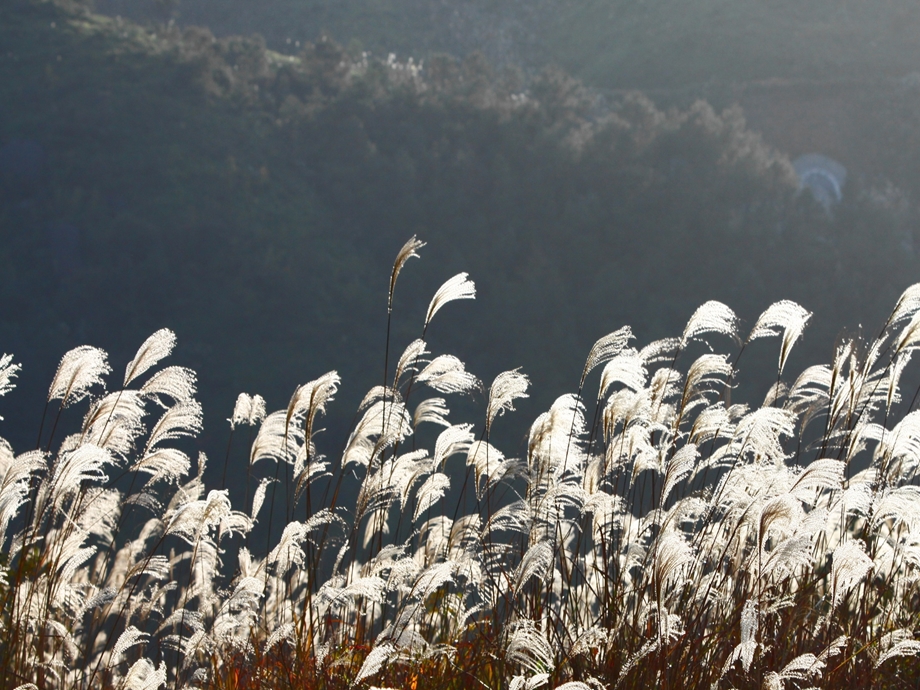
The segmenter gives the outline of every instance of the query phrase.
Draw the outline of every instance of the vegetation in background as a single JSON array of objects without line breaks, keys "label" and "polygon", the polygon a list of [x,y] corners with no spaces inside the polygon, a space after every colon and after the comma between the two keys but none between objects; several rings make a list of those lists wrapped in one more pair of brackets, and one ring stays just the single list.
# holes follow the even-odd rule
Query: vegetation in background
[{"label": "vegetation in background", "polygon": [[352,41],[381,57],[391,53],[419,60],[441,52],[461,56],[479,51],[495,63],[524,65],[535,71],[554,63],[596,87],[698,89],[708,82],[726,83],[764,79],[861,80],[900,77],[915,71],[920,55],[914,38],[920,21],[920,11],[911,0],[881,0],[870,6],[856,0],[818,0],[806,3],[783,0],[710,0],[635,2],[627,0],[522,0],[499,2],[492,0],[459,0],[449,3],[436,0],[267,0],[256,9],[249,3],[218,0],[95,0],[94,6],[104,13],[163,23],[171,19],[182,25],[207,25],[220,35],[260,33],[275,50],[289,51],[294,41],[312,41],[323,32],[342,42]]},{"label": "vegetation in background", "polygon": [[[238,688],[463,687],[576,690],[643,687],[914,687],[920,678],[918,455],[920,432],[914,394],[900,385],[920,340],[920,284],[905,290],[875,339],[839,342],[831,362],[789,375],[789,357],[812,315],[791,300],[773,303],[744,336],[732,309],[712,300],[695,310],[680,335],[635,348],[629,326],[596,340],[572,389],[532,422],[523,454],[511,457],[494,444],[494,431],[529,393],[529,378],[518,369],[500,372],[486,388],[454,355],[430,352],[426,334],[477,292],[464,272],[435,291],[416,338],[397,356],[386,339],[383,383],[367,392],[342,452],[325,455],[319,425],[331,414],[341,380],[334,370],[295,388],[287,407],[268,414],[262,397],[240,394],[231,418],[224,477],[231,453],[247,458],[246,495],[236,510],[227,491],[204,481],[205,455],[192,460],[185,443],[203,428],[194,372],[181,366],[159,367],[177,343],[172,330],[160,329],[144,342],[111,393],[104,388],[113,371],[104,351],[85,345],[64,355],[51,384],[36,450],[15,454],[7,442],[0,444],[0,542],[6,555],[0,592],[0,671],[4,687],[157,689],[164,687]],[[775,381],[758,407],[730,403],[730,393],[752,343],[768,337],[776,346]],[[486,406],[474,422],[454,423],[447,406],[480,389]],[[399,276],[424,245],[414,237],[397,254],[389,283],[388,320]],[[19,368],[8,354],[0,360],[0,393],[9,392]],[[284,528],[260,538],[252,527],[283,513]],[[356,500],[343,502],[341,486],[356,480]],[[239,442],[247,426],[251,445]]]}]

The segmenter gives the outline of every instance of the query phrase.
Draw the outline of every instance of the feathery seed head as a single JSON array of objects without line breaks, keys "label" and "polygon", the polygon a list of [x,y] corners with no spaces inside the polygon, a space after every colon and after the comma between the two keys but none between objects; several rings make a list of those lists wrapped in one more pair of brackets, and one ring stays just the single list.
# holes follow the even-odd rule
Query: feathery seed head
[{"label": "feathery seed head", "polygon": [[400,250],[395,260],[391,275],[388,297],[388,313],[392,313],[392,304],[396,281],[403,267],[410,257],[419,257],[418,250],[426,244],[416,239],[416,235],[409,239]]},{"label": "feathery seed head", "polygon": [[514,400],[528,397],[526,391],[529,385],[529,378],[516,369],[503,372],[497,375],[490,388],[486,416],[486,431],[487,435],[496,416],[505,412],[514,410],[513,404]]},{"label": "feathery seed head", "polygon": [[14,388],[15,384],[12,383],[12,379],[16,376],[21,369],[21,365],[12,362],[13,355],[5,354],[0,359],[0,395],[4,395]]},{"label": "feathery seed head", "polygon": [[758,338],[778,335],[782,332],[782,343],[779,358],[779,372],[782,373],[792,347],[802,334],[812,314],[796,303],[788,300],[782,300],[773,304],[762,313],[752,329],[746,342],[750,342]]},{"label": "feathery seed head", "polygon": [[423,359],[428,353],[425,341],[421,339],[417,339],[411,343],[406,348],[398,361],[393,381],[393,385],[396,389],[400,386],[401,380],[404,374],[408,372],[416,373],[420,361],[428,361]]},{"label": "feathery seed head", "polygon": [[243,423],[252,426],[260,423],[265,418],[266,412],[266,404],[264,399],[259,395],[250,396],[248,393],[240,393],[235,404],[232,416],[229,420],[232,430]]},{"label": "feathery seed head", "polygon": [[461,393],[468,393],[481,387],[480,381],[473,375],[465,370],[465,366],[463,362],[453,355],[440,355],[432,360],[417,376],[418,381],[427,385],[436,391],[444,394]]},{"label": "feathery seed head", "polygon": [[469,279],[468,274],[464,272],[456,275],[444,283],[436,292],[429,305],[424,324],[424,329],[426,330],[436,312],[443,306],[451,301],[462,299],[475,299],[476,294],[475,289],[475,284]]},{"label": "feathery seed head", "polygon": [[582,387],[587,376],[596,367],[609,361],[624,349],[633,335],[629,326],[625,326],[597,340],[591,349],[584,366],[579,387]]},{"label": "feathery seed head", "polygon": [[87,395],[90,388],[96,384],[104,385],[103,377],[111,372],[107,359],[107,354],[101,349],[89,346],[81,346],[66,353],[59,364],[48,393],[48,401],[59,399],[64,407],[79,401]]},{"label": "feathery seed head", "polygon": [[738,319],[732,310],[723,303],[713,300],[705,303],[696,310],[686,325],[681,340],[682,346],[686,346],[689,340],[698,338],[705,333],[719,333],[729,336],[734,340],[738,340],[737,328]]},{"label": "feathery seed head", "polygon": [[171,354],[176,344],[176,336],[169,328],[164,328],[157,331],[147,338],[127,366],[123,385],[126,386],[133,380],[163,359]]}]

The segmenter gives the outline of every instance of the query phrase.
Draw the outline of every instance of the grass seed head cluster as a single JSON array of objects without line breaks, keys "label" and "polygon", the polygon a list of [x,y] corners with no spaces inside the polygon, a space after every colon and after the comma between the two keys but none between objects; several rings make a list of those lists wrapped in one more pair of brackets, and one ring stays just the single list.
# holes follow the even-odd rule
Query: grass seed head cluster
[{"label": "grass seed head cluster", "polygon": [[[531,424],[525,449],[512,458],[493,444],[492,431],[529,390],[526,374],[510,369],[485,386],[453,355],[430,353],[424,338],[432,319],[451,301],[475,297],[474,283],[462,273],[446,282],[431,301],[419,338],[391,359],[388,335],[384,382],[366,394],[341,455],[324,456],[313,438],[341,383],[334,371],[296,388],[286,409],[267,413],[263,398],[241,394],[230,420],[230,434],[251,432],[244,504],[234,507],[228,490],[205,486],[206,457],[183,450],[203,427],[194,371],[160,364],[176,344],[169,329],[152,334],[128,365],[120,390],[104,392],[112,373],[105,352],[85,345],[64,355],[51,386],[36,449],[20,453],[0,442],[0,672],[3,688],[349,688],[352,687],[563,689],[655,687],[698,688],[917,687],[920,646],[920,414],[898,384],[920,340],[920,284],[905,291],[875,341],[838,343],[832,361],[789,378],[784,367],[811,314],[788,300],[768,307],[747,335],[728,306],[710,301],[695,311],[681,335],[636,348],[628,327],[601,338],[590,351],[575,393],[562,396]],[[775,338],[778,351],[775,384],[757,409],[729,402],[741,355],[751,340]],[[464,424],[449,420],[448,397],[480,392],[486,400],[484,418]],[[424,245],[414,238],[400,250],[391,275],[387,308],[391,315],[398,274]],[[18,367],[9,354],[0,359],[0,393],[10,392]],[[83,405],[83,423],[67,430],[65,409]],[[358,477],[354,505],[344,505],[343,479]]]}]

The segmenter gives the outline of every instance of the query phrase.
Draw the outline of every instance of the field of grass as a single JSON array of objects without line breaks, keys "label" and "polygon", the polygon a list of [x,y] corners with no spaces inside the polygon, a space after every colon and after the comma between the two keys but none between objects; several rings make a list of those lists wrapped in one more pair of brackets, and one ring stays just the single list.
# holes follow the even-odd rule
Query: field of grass
[{"label": "field of grass", "polygon": [[[61,2],[13,0],[0,6],[0,146],[27,141],[45,155],[41,173],[29,179],[4,159],[0,177],[0,353],[0,415],[0,534],[0,685],[12,688],[434,688],[763,687],[917,687],[920,640],[917,373],[909,360],[920,342],[919,287],[913,210],[902,192],[857,179],[833,215],[796,193],[787,159],[749,130],[738,110],[716,112],[704,102],[665,112],[637,93],[607,103],[560,71],[527,81],[478,61],[379,61],[326,40],[303,46],[295,57],[270,52],[258,41],[166,27],[151,31]],[[388,259],[414,230],[430,244],[406,243],[388,274]],[[914,98],[906,89],[898,106],[909,112]],[[863,322],[868,336],[839,330]]]},{"label": "field of grass", "polygon": [[[920,284],[905,291],[874,339],[840,341],[829,362],[794,375],[785,367],[812,314],[791,301],[774,303],[745,334],[727,305],[709,301],[694,312],[680,335],[637,347],[627,326],[597,340],[571,390],[531,423],[525,453],[513,458],[494,445],[494,431],[530,392],[526,373],[508,369],[484,385],[453,355],[428,351],[427,332],[474,305],[451,304],[476,297],[473,281],[461,273],[437,289],[416,340],[378,354],[385,377],[364,398],[344,448],[325,448],[321,425],[335,410],[340,378],[334,370],[295,388],[287,406],[269,414],[261,397],[241,394],[228,426],[226,458],[192,457],[187,443],[203,429],[194,371],[161,364],[177,343],[167,328],[151,335],[121,373],[113,373],[105,352],[86,345],[64,355],[49,388],[39,441],[31,451],[0,444],[0,545],[5,556],[0,581],[0,672],[4,688],[163,688],[565,688],[911,688],[920,683],[920,487],[920,421],[915,390],[901,386],[920,341]],[[745,371],[745,350],[766,337],[777,353],[775,382],[759,407],[731,403],[731,390]],[[414,237],[397,253],[390,280],[388,305],[425,246]],[[482,391],[485,409],[467,422],[450,419],[449,400]],[[0,359],[0,392],[12,389],[19,365],[8,355]],[[226,473],[231,454],[248,458],[245,476]],[[223,467],[219,486],[204,481],[207,462]],[[347,483],[358,484],[356,501],[341,501]]]}]

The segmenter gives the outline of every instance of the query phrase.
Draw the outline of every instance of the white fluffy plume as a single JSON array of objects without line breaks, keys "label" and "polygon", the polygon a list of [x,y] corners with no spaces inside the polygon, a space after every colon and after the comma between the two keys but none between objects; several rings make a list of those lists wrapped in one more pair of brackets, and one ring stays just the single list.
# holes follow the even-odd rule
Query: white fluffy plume
[{"label": "white fluffy plume", "polygon": [[85,397],[93,385],[104,384],[103,376],[112,373],[107,361],[107,354],[101,349],[89,346],[80,346],[66,353],[59,364],[48,393],[48,401],[60,399],[64,407],[79,401]]},{"label": "white fluffy plume", "polygon": [[427,328],[436,312],[441,309],[444,305],[451,301],[462,299],[475,299],[476,294],[475,285],[469,278],[467,273],[459,273],[444,283],[437,291],[430,302],[423,327]]},{"label": "white fluffy plume", "polygon": [[505,412],[514,410],[513,404],[514,400],[527,397],[526,391],[529,385],[529,378],[517,370],[509,370],[501,373],[496,376],[490,389],[486,415],[486,428],[487,434],[496,416]]},{"label": "white fluffy plume", "polygon": [[723,303],[713,300],[705,303],[696,310],[687,323],[682,336],[682,342],[685,346],[690,339],[695,339],[706,333],[720,333],[737,340],[737,330],[738,318],[730,308]]},{"label": "white fluffy plume", "polygon": [[796,303],[788,300],[782,300],[773,304],[764,311],[758,319],[748,337],[748,343],[758,338],[782,334],[782,343],[779,358],[779,371],[782,373],[792,347],[796,341],[800,337],[812,314]]},{"label": "white fluffy plume", "polygon": [[392,304],[396,281],[400,272],[408,259],[414,257],[418,259],[419,255],[417,252],[421,247],[426,246],[424,242],[417,240],[416,235],[409,239],[400,250],[394,262],[389,286],[388,301],[388,312],[392,312]]},{"label": "white fluffy plume", "polygon": [[163,359],[171,354],[176,344],[176,336],[169,328],[164,328],[157,331],[147,338],[138,350],[134,358],[127,364],[123,386],[125,386]]}]

